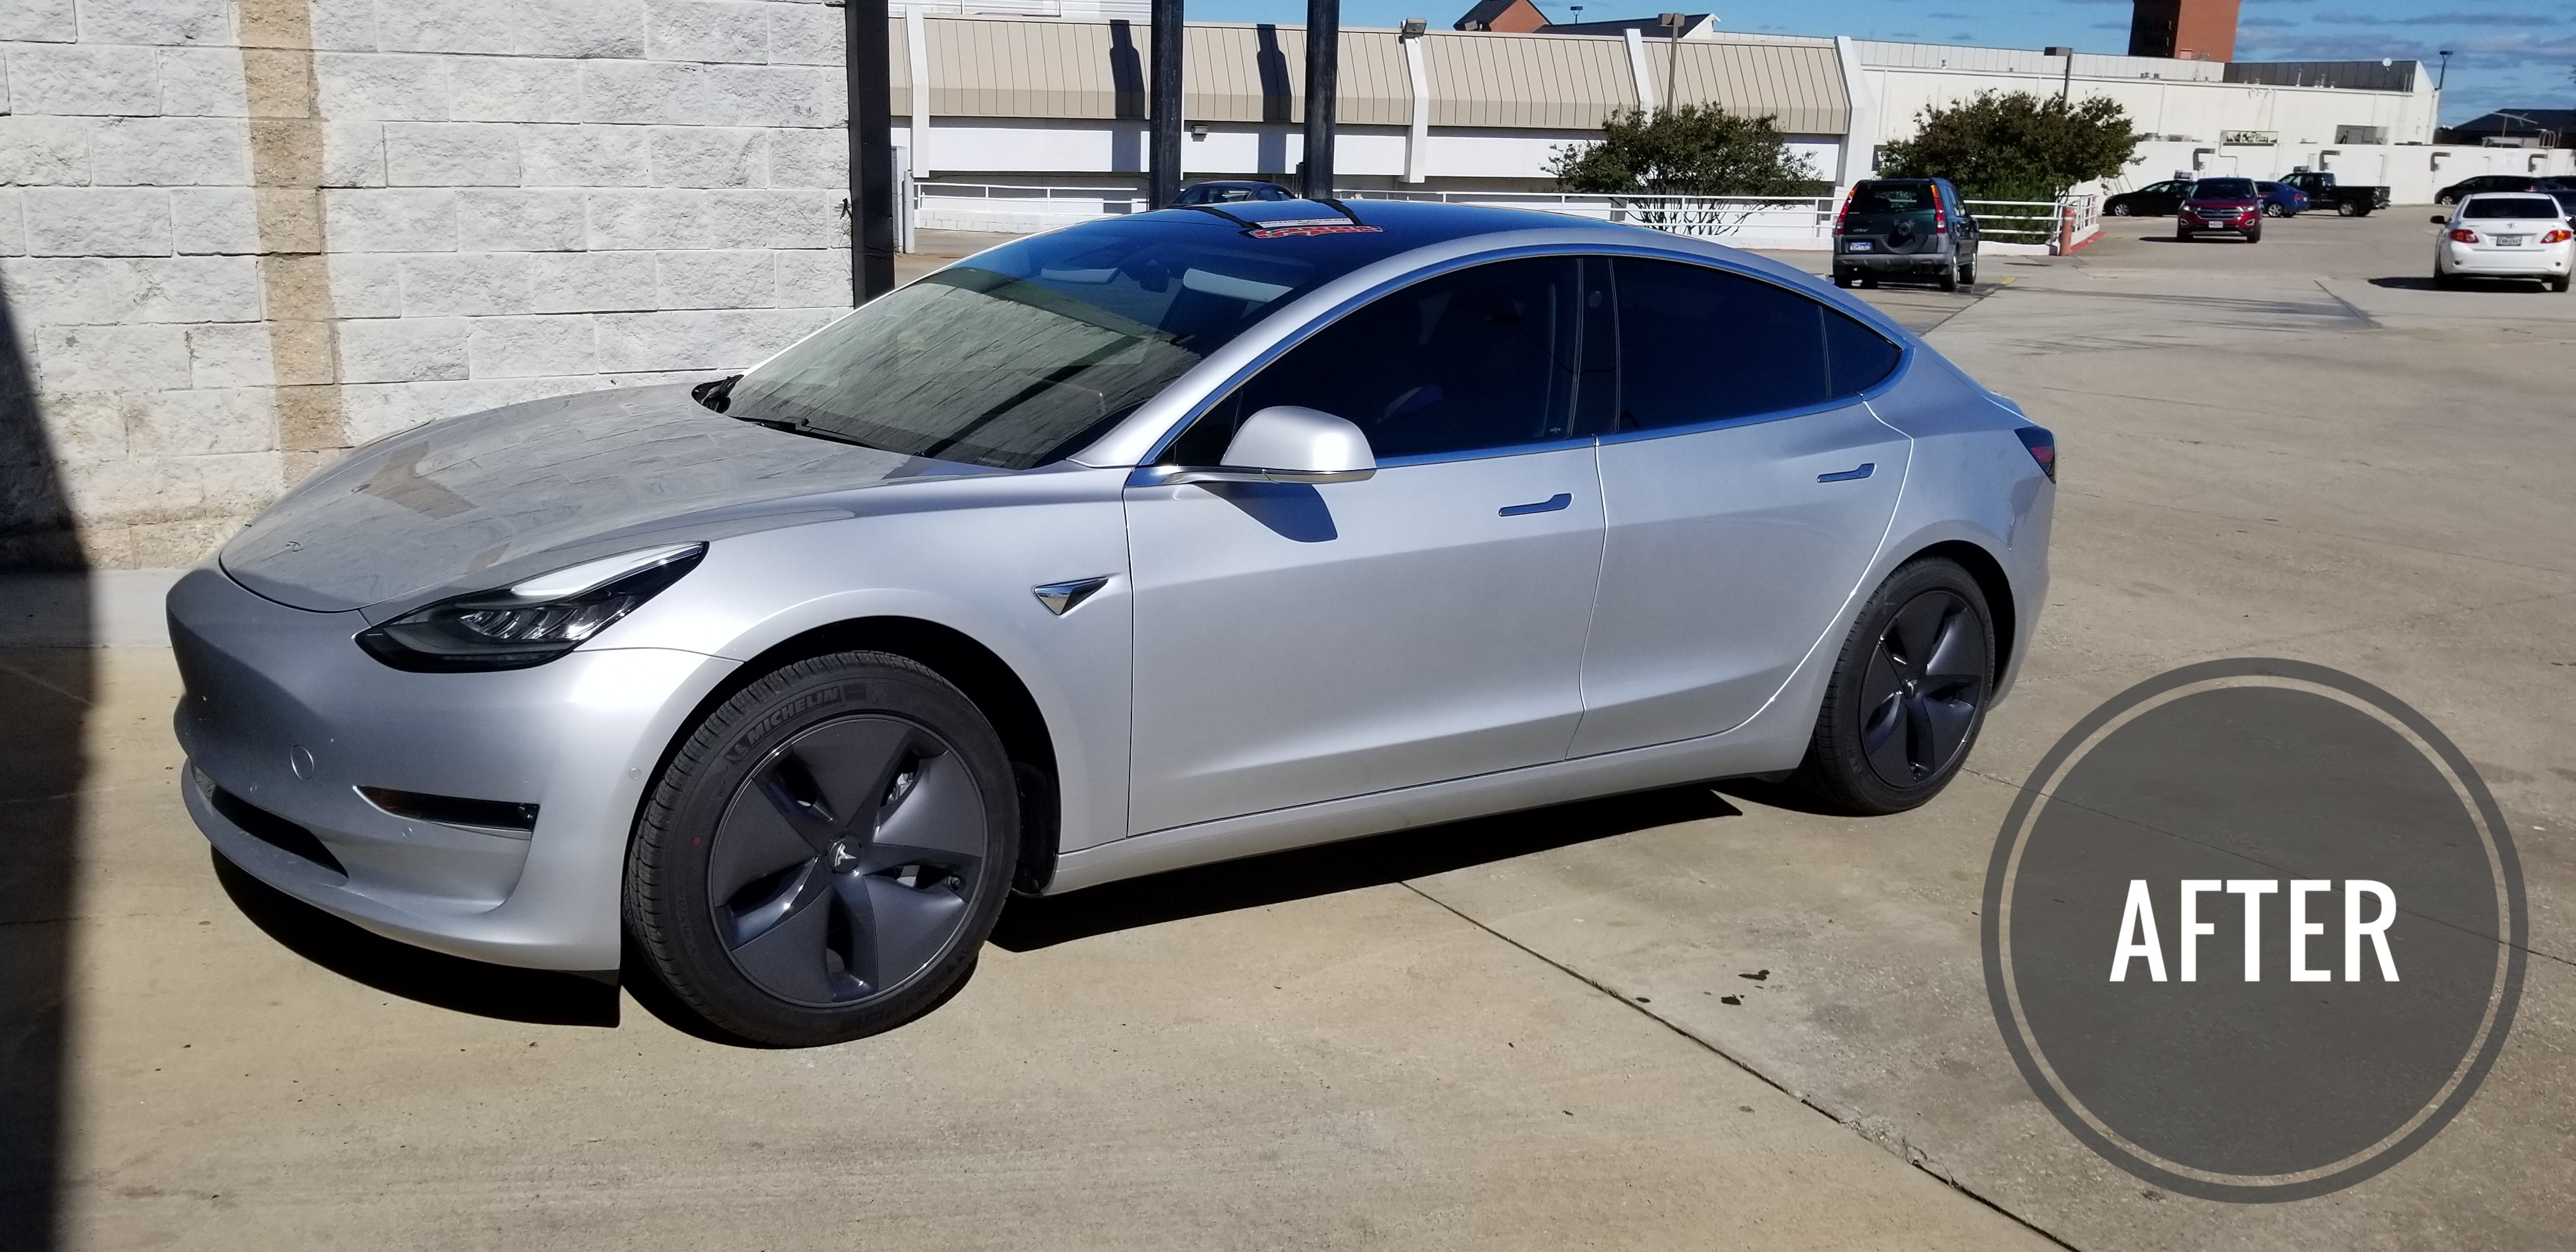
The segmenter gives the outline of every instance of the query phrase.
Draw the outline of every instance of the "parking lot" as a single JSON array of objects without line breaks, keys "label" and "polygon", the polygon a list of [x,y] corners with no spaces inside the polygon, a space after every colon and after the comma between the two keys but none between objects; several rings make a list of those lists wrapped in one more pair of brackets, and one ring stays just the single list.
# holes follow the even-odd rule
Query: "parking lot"
[{"label": "parking lot", "polygon": [[[1867,294],[2056,432],[2063,465],[2050,600],[2028,664],[1957,784],[1925,810],[1887,819],[1828,818],[1760,785],[1699,786],[1407,833],[1013,905],[973,980],[946,1008],[898,1032],[818,1052],[739,1050],[675,1029],[650,1001],[575,978],[490,970],[397,948],[219,873],[180,806],[168,719],[179,678],[118,586],[100,593],[106,638],[31,610],[0,627],[0,813],[32,855],[0,870],[0,981],[10,1186],[55,1184],[64,1246],[1199,1247],[2563,1247],[2576,1220],[2576,733],[2576,298],[2525,287],[2432,291],[2428,210],[2271,222],[2261,244],[2171,242],[2161,221],[2126,221],[2072,258],[1989,258],[1972,293],[1890,288]],[[2360,674],[2432,716],[2477,765],[2512,823],[2529,884],[2532,953],[2520,1020],[2475,1102],[2428,1148],[2363,1185],[2318,1201],[2235,1207],[2156,1192],[2085,1150],[2031,1096],[1996,1034],[1979,963],[1977,908],[1992,840],[2018,785],[2062,731],[2125,686],[2181,664],[2223,656],[2297,657]]]}]

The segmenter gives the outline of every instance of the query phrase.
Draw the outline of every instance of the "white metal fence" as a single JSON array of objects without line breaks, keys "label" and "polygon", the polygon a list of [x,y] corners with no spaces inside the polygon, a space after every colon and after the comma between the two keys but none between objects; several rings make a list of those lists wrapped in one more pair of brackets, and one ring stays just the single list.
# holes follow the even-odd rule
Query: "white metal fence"
[{"label": "white metal fence", "polygon": [[[1499,191],[1398,191],[1352,190],[1339,193],[1346,201],[1397,200],[1479,205],[1546,211],[1593,220],[1632,224],[1749,248],[1816,250],[1831,248],[1837,197],[1690,197]],[[1147,201],[1142,191],[1118,188],[940,182],[911,183],[911,224],[919,229],[1030,233],[1082,221],[1146,211]],[[1966,201],[1990,242],[2015,249],[2052,250],[2083,241],[2098,231],[2098,200],[2090,196],[2071,196],[2056,202]]]}]

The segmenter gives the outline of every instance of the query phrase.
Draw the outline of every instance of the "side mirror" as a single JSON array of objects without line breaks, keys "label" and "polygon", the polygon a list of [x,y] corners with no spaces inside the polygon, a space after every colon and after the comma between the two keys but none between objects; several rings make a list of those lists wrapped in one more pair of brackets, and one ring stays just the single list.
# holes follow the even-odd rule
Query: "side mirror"
[{"label": "side mirror", "polygon": [[2430,216],[2429,221],[2435,224],[2445,224],[2450,219],[2445,215],[2438,214]]},{"label": "side mirror", "polygon": [[1293,406],[1272,406],[1253,413],[1237,430],[1217,468],[1182,468],[1163,480],[1170,483],[1205,482],[1250,482],[1331,483],[1367,479],[1375,473],[1376,463],[1365,433],[1350,421],[1316,410]]}]

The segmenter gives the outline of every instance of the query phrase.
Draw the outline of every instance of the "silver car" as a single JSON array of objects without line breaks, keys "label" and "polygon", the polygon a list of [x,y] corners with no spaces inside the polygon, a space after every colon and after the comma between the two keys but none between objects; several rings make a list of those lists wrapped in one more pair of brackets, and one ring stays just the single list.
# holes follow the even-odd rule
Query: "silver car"
[{"label": "silver car", "polygon": [[272,886],[386,936],[486,963],[601,973],[620,968],[623,937],[678,1000],[730,1035],[773,1045],[830,1043],[897,1026],[957,988],[1007,899],[1504,810],[1735,775],[1792,778],[1833,806],[1883,814],[1923,804],[1951,779],[2027,648],[2044,595],[2055,460],[2050,435],[1888,319],[1790,267],[1668,234],[1538,214],[1432,205],[1296,201],[1171,210],[1068,228],[989,250],[864,306],[739,377],[549,399],[440,422],[367,445],[296,489],[172,590],[188,809],[222,856]]}]

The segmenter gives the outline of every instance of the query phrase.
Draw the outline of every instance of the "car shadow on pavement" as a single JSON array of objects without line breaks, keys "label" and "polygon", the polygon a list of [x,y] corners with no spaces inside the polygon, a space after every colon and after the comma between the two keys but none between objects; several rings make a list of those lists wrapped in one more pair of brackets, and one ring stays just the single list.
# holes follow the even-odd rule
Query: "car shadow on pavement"
[{"label": "car shadow on pavement", "polygon": [[1097,935],[1393,883],[1682,822],[1742,815],[1713,785],[1699,783],[1379,835],[1116,882],[1060,896],[1012,898],[990,941],[1007,951],[1026,952]]},{"label": "car shadow on pavement", "polygon": [[266,885],[210,849],[217,880],[244,917],[284,947],[316,965],[371,988],[431,1006],[503,1020],[552,1025],[615,1027],[620,1023],[618,987],[582,975],[488,964],[438,953],[379,936]]}]

